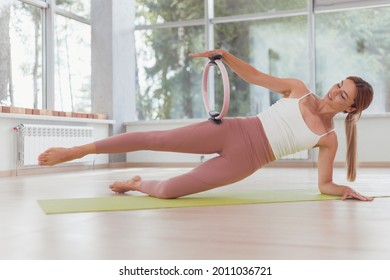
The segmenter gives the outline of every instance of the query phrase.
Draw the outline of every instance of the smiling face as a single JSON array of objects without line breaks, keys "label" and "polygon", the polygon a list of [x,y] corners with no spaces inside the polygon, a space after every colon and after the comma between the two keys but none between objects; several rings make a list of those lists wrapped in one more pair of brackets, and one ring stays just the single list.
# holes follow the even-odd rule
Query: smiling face
[{"label": "smiling face", "polygon": [[352,112],[356,110],[356,106],[355,101],[357,94],[357,89],[353,80],[345,79],[331,87],[327,94],[325,95],[324,100],[327,104],[337,112],[344,112],[348,113]]}]

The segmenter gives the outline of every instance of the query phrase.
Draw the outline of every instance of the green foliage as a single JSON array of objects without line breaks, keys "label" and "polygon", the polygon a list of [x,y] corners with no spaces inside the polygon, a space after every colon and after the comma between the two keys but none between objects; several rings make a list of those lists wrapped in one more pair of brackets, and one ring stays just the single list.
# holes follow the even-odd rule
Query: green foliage
[{"label": "green foliage", "polygon": [[215,12],[215,16],[228,16],[240,14],[263,13],[267,12],[280,11],[301,9],[305,9],[307,5],[307,0],[295,0],[291,1],[281,0],[214,0]]},{"label": "green foliage", "polygon": [[136,16],[140,19],[140,23],[145,24],[153,24],[165,22],[173,22],[183,20],[189,20],[202,18],[204,15],[204,10],[203,1],[184,0],[136,0]]}]

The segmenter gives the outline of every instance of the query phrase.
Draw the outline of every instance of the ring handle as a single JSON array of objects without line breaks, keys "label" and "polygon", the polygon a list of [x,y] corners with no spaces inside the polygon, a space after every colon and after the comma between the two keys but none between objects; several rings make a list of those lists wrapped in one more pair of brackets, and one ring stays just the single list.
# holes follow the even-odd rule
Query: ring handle
[{"label": "ring handle", "polygon": [[[218,124],[222,123],[222,118],[224,118],[228,112],[229,105],[230,101],[230,87],[227,70],[222,61],[221,62],[222,55],[217,55],[213,57],[209,57],[210,61],[207,63],[203,73],[202,82],[202,88],[203,102],[206,110],[210,116],[210,120],[211,120]],[[213,111],[210,108],[208,93],[208,76],[209,70],[211,66],[217,66],[221,73],[223,82],[224,96],[223,106],[222,107],[221,112]]]}]

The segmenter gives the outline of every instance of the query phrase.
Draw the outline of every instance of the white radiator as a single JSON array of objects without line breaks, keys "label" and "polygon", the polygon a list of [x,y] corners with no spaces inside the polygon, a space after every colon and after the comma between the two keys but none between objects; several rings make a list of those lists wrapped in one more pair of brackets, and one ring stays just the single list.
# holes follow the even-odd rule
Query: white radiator
[{"label": "white radiator", "polygon": [[[37,159],[42,152],[51,147],[71,147],[86,144],[94,141],[93,132],[93,127],[71,126],[44,125],[26,124],[20,124],[13,129],[17,132],[17,158],[19,166],[32,166],[38,164]],[[93,162],[95,156],[89,155],[85,157],[71,161],[72,162]]]}]

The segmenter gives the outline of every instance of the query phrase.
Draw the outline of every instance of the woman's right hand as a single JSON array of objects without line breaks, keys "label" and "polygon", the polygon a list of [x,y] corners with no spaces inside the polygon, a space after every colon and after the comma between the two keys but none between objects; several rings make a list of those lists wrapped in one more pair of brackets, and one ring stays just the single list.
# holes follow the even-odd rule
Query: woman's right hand
[{"label": "woman's right hand", "polygon": [[218,49],[214,50],[208,51],[202,53],[198,53],[190,54],[188,55],[193,58],[200,57],[207,57],[205,58],[213,57],[217,55],[222,55],[222,59],[225,53],[226,55],[227,51],[226,50]]}]

